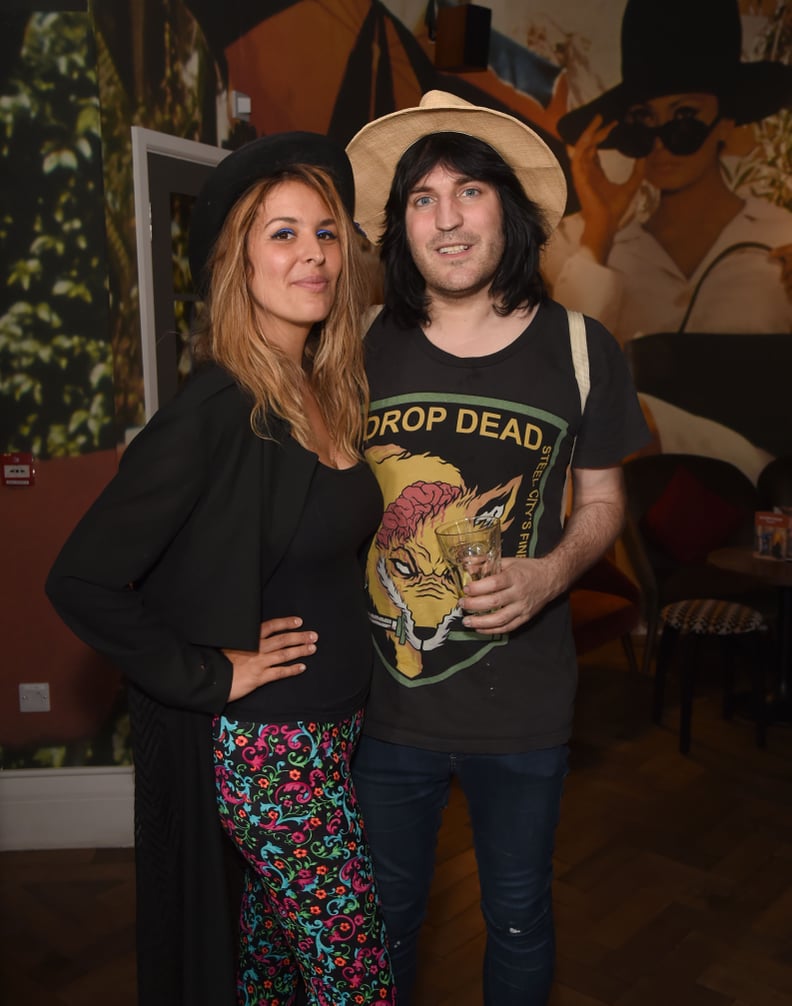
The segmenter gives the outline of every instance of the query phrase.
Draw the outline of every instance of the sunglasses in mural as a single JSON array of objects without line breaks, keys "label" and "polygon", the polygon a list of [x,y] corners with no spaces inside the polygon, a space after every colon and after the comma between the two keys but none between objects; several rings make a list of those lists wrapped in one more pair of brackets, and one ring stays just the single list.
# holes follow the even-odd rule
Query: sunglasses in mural
[{"label": "sunglasses in mural", "polygon": [[607,146],[616,149],[627,157],[639,159],[649,155],[657,138],[671,154],[679,156],[688,156],[699,150],[719,120],[718,116],[709,124],[697,118],[686,116],[671,119],[659,126],[651,126],[639,121],[624,121],[617,124],[607,138]]}]

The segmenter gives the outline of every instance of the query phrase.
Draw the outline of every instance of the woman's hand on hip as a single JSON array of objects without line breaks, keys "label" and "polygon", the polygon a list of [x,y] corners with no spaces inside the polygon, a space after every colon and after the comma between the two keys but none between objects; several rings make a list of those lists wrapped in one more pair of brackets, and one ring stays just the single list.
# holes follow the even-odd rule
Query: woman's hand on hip
[{"label": "woman's hand on hip", "polygon": [[300,630],[303,621],[297,617],[285,617],[262,622],[260,628],[259,646],[257,651],[247,651],[223,649],[224,655],[231,661],[233,669],[232,683],[228,701],[233,701],[247,695],[258,687],[276,680],[302,673],[307,667],[300,659],[315,653],[318,636],[316,632]]}]

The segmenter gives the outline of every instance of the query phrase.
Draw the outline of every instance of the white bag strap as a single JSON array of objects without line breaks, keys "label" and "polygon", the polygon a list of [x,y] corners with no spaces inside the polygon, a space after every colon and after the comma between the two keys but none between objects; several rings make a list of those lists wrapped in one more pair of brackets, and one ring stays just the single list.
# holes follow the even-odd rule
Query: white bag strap
[{"label": "white bag strap", "polygon": [[568,310],[567,312],[571,351],[575,374],[578,385],[581,403],[581,412],[584,412],[590,387],[590,381],[589,360],[587,348],[585,321],[583,316],[580,312]]},{"label": "white bag strap", "polygon": [[361,336],[365,336],[369,329],[383,309],[383,305],[371,305],[365,309],[361,318]]},{"label": "white bag strap", "polygon": [[[590,387],[590,371],[586,335],[585,320],[581,312],[567,310],[568,323],[571,353],[575,375],[579,391],[581,406],[581,415],[585,410],[586,404]],[[562,526],[565,521],[571,490],[570,482],[572,464],[576,443],[573,443],[569,464],[567,469],[564,490],[562,498],[562,512],[561,516]]]}]

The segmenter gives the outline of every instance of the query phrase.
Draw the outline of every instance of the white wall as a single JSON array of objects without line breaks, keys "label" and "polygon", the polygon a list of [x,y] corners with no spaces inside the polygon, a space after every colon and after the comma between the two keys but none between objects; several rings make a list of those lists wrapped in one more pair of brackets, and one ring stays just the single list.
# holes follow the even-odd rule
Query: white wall
[{"label": "white wall", "polygon": [[133,845],[133,770],[129,767],[101,767],[97,768],[38,770],[0,771],[0,851],[62,848],[128,847]]}]

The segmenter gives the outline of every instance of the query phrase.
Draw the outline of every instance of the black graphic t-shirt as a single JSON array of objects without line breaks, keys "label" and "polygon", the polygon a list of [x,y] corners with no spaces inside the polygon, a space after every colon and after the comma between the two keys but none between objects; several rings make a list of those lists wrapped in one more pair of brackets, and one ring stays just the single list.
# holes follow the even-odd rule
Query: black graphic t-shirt
[{"label": "black graphic t-shirt", "polygon": [[567,600],[560,597],[514,634],[482,636],[462,626],[455,587],[441,556],[434,528],[453,519],[487,513],[501,516],[504,556],[539,557],[552,550],[561,536],[564,489],[573,442],[575,467],[609,467],[646,442],[646,428],[621,350],[613,338],[598,322],[586,319],[591,386],[583,418],[573,363],[565,309],[551,301],[543,304],[526,330],[506,348],[482,358],[459,358],[434,347],[420,329],[401,330],[385,315],[376,320],[365,340],[371,399],[365,452],[382,490],[385,511],[368,556],[366,575],[376,656],[373,685],[366,716],[366,732],[381,739],[438,750],[500,753],[534,749],[566,742],[569,736],[576,683],[576,663]]}]

